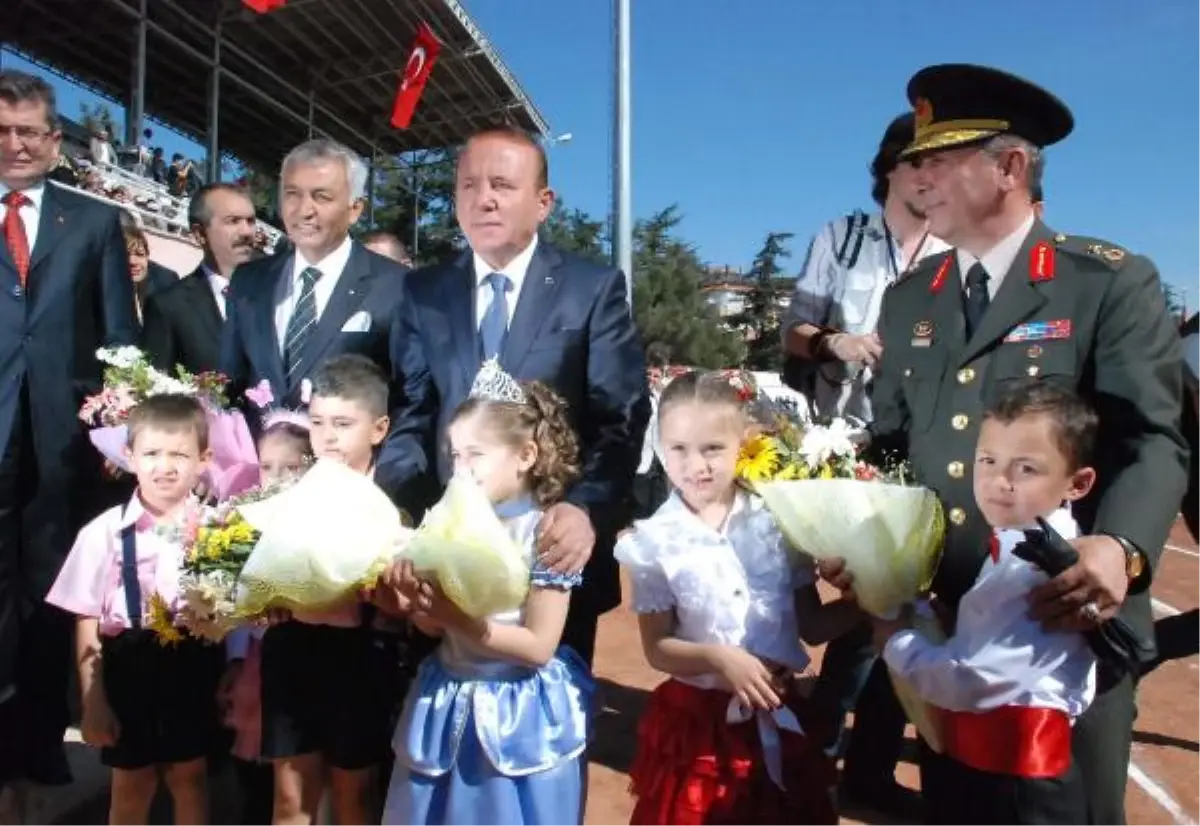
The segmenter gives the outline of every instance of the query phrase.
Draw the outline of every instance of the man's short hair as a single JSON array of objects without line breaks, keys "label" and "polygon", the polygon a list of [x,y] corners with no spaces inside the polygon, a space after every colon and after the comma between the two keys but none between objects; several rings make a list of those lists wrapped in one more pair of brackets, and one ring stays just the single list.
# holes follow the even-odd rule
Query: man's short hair
[{"label": "man's short hair", "polygon": [[312,385],[312,397],[335,398],[360,404],[371,416],[378,418],[388,414],[388,381],[381,369],[370,359],[360,354],[349,353],[336,356],[320,364],[310,377]]},{"label": "man's short hair", "polygon": [[213,211],[208,201],[208,197],[211,193],[221,191],[233,193],[245,197],[249,200],[249,192],[245,187],[231,183],[223,182],[215,182],[202,185],[190,199],[188,209],[188,226],[194,229],[198,227],[207,229],[213,218]]},{"label": "man's short hair", "polygon": [[410,260],[410,256],[404,244],[395,234],[385,231],[378,230],[367,233],[361,238],[361,242],[364,246],[379,245],[389,249],[389,257],[399,262],[405,262]]},{"label": "man's short hair", "polygon": [[1026,416],[1047,414],[1052,420],[1056,445],[1067,460],[1073,471],[1091,464],[1099,421],[1093,407],[1073,390],[1057,382],[1039,378],[1022,378],[1001,382],[985,410],[984,418],[1008,424]]},{"label": "man's short hair", "polygon": [[539,164],[538,187],[543,189],[549,186],[548,157],[542,144],[532,135],[527,131],[508,125],[497,125],[480,129],[471,135],[464,146],[468,145],[474,140],[486,137],[503,138],[534,149],[537,154]]},{"label": "man's short hair", "polygon": [[47,125],[51,130],[57,130],[59,126],[54,89],[43,78],[15,69],[0,70],[0,99],[11,105],[28,102],[41,103],[46,107]]}]

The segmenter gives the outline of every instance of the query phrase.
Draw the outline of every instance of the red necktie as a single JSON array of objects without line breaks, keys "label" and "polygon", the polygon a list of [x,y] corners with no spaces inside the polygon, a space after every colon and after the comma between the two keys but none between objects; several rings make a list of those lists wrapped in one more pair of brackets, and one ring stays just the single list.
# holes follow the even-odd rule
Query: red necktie
[{"label": "red necktie", "polygon": [[19,213],[20,208],[32,202],[20,191],[11,191],[4,195],[2,201],[6,208],[3,224],[3,232],[6,245],[14,261],[22,287],[26,285],[30,263],[30,252],[25,228]]},{"label": "red necktie", "polygon": [[998,538],[994,532],[990,538],[989,549],[992,562],[995,563],[999,561],[1000,549]]}]

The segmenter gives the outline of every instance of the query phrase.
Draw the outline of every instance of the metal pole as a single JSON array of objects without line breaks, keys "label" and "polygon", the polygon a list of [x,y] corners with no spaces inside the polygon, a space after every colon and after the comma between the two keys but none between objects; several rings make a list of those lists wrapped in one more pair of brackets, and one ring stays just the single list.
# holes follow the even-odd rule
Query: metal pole
[{"label": "metal pole", "polygon": [[377,171],[376,167],[377,149],[372,145],[368,170],[368,174],[366,188],[366,195],[367,203],[366,214],[368,227],[375,229],[375,188]]},{"label": "metal pole", "polygon": [[412,188],[413,194],[413,223],[411,256],[414,262],[418,261],[419,249],[419,230],[420,208],[420,171],[414,160],[412,168],[413,184]]},{"label": "metal pole", "polygon": [[625,275],[627,286],[627,299],[631,306],[633,289],[631,160],[631,75],[630,0],[615,0],[616,26],[616,99],[614,149],[613,207],[615,231],[613,247],[616,265]]},{"label": "metal pole", "polygon": [[214,28],[213,61],[210,68],[208,122],[207,126],[208,138],[208,160],[207,183],[214,183],[220,180],[222,174],[219,144],[219,133],[220,80],[221,76],[220,57],[222,37],[221,23],[219,19]]},{"label": "metal pole", "polygon": [[135,76],[131,110],[127,132],[127,144],[140,145],[144,112],[146,72],[146,46],[148,18],[148,0],[140,0],[139,14],[136,26],[136,47],[134,72]]},{"label": "metal pole", "polygon": [[307,140],[313,140],[313,125],[315,109],[315,100],[316,92],[315,87],[310,89],[308,96],[307,131]]}]

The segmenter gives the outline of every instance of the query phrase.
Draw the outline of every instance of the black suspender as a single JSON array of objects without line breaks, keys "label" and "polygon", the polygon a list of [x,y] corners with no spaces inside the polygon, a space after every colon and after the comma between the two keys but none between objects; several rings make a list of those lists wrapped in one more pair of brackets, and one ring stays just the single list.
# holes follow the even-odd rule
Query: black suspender
[{"label": "black suspender", "polygon": [[131,627],[136,630],[142,628],[142,603],[136,553],[136,524],[131,524],[122,528],[121,533],[122,551],[121,580],[125,596],[126,608]]}]

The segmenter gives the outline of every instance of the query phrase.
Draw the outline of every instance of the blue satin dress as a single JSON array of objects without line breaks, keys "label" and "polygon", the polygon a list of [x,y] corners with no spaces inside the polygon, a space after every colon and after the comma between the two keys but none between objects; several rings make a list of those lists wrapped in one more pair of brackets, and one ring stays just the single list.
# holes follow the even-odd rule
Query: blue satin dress
[{"label": "blue satin dress", "polygon": [[[449,631],[436,651],[422,665],[411,688],[393,741],[396,758],[384,812],[383,824],[580,824],[583,819],[587,771],[584,753],[589,735],[594,681],[582,660],[569,647],[562,647],[548,663],[537,669],[491,658]],[[532,553],[532,537],[541,513],[529,510],[507,522],[514,534]],[[566,577],[535,568],[530,581],[534,587],[572,588],[581,583],[581,576]],[[523,610],[491,616],[492,622],[516,625],[522,622]]]}]

